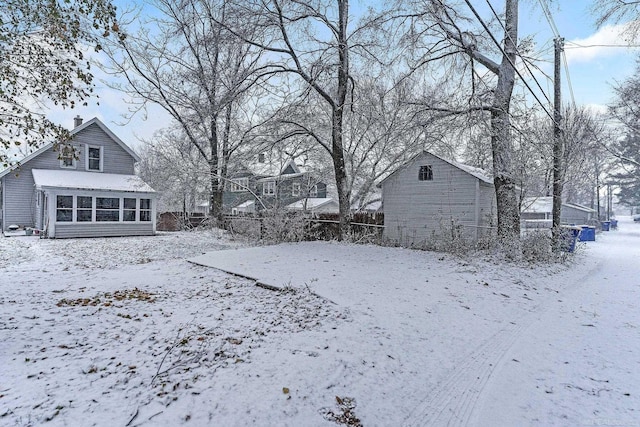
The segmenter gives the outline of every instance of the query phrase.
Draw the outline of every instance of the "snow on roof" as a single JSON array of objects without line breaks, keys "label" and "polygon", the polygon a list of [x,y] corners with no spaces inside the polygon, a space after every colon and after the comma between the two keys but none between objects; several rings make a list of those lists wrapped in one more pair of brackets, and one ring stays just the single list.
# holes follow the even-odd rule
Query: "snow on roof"
[{"label": "snow on roof", "polygon": [[493,178],[489,172],[483,169],[456,162],[448,162],[453,165],[479,179],[490,184],[493,184]]},{"label": "snow on roof", "polygon": [[334,200],[331,198],[305,198],[307,199],[302,199],[286,206],[286,209],[297,210],[301,210],[305,208],[308,210],[311,210],[323,206],[332,202]]},{"label": "snow on roof", "polygon": [[[522,212],[527,213],[551,213],[553,205],[553,197],[549,196],[544,196],[542,197],[524,197],[522,205]],[[596,212],[593,209],[576,204],[563,202],[562,204],[564,207],[568,207],[587,212]]]},{"label": "snow on roof", "polygon": [[88,172],[80,171],[50,170],[34,169],[32,171],[36,187],[41,189],[44,188],[56,188],[77,189],[134,192],[142,192],[151,193],[156,192],[152,188],[139,177],[134,175]]},{"label": "snow on roof", "polygon": [[254,200],[248,200],[242,203],[241,203],[234,208],[247,208],[252,206],[256,203],[255,202]]},{"label": "snow on roof", "polygon": [[552,211],[552,197],[524,197],[522,204],[522,212],[529,213],[548,213]]}]

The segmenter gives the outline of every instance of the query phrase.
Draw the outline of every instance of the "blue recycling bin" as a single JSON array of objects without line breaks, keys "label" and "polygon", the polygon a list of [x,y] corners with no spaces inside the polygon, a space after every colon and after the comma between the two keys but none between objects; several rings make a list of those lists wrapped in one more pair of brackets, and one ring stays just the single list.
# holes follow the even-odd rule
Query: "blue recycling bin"
[{"label": "blue recycling bin", "polygon": [[596,239],[596,230],[595,226],[582,225],[578,240],[582,242],[591,241],[595,241]]},{"label": "blue recycling bin", "polygon": [[610,231],[610,229],[611,221],[602,221],[601,223],[601,227],[602,231]]},{"label": "blue recycling bin", "polygon": [[610,220],[611,224],[610,226],[611,230],[617,230],[618,224],[618,220],[614,219],[612,219]]},{"label": "blue recycling bin", "polygon": [[562,226],[561,237],[562,241],[561,243],[561,247],[563,251],[571,253],[575,251],[576,242],[580,233],[582,229],[581,227],[573,226]]}]

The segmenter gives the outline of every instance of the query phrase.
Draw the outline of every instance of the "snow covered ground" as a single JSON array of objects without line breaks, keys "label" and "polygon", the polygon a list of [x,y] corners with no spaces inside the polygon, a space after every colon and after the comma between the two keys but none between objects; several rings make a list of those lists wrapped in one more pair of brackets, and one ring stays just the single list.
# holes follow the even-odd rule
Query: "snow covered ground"
[{"label": "snow covered ground", "polygon": [[[0,425],[195,426],[326,426],[343,424],[373,426],[424,425],[640,425],[640,333],[640,225],[623,218],[618,231],[599,234],[596,242],[583,243],[571,263],[532,267],[404,249],[317,242],[249,248],[216,231],[164,233],[154,237],[64,240],[41,240],[31,237],[0,238]],[[256,286],[254,281],[193,263],[187,259],[241,273],[284,289],[277,292]]]}]

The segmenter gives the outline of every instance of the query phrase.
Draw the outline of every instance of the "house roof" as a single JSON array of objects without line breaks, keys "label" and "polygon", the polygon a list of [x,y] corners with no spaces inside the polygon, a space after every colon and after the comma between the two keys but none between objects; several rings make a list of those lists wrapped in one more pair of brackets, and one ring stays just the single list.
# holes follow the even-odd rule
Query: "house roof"
[{"label": "house roof", "polygon": [[[549,196],[537,197],[524,197],[522,204],[522,212],[527,213],[551,213],[553,205],[553,197]],[[573,208],[579,210],[586,212],[595,212],[595,210],[581,205],[571,203],[563,202],[562,206]]]},{"label": "house roof", "polygon": [[494,183],[491,174],[483,169],[478,168],[453,161],[448,160],[442,157],[425,150],[415,155],[385,178],[377,186],[381,187],[384,182],[401,170],[407,167],[415,161],[419,157],[426,154],[433,156],[463,171],[488,184],[493,185]]},{"label": "house roof", "polygon": [[252,200],[248,200],[246,201],[241,203],[234,208],[248,208],[254,205],[256,201]]},{"label": "house roof", "polygon": [[300,210],[305,209],[305,205],[307,210],[312,210],[332,203],[336,204],[332,198],[305,198],[307,199],[302,199],[292,203],[286,206],[286,209],[295,210]]},{"label": "house roof", "polygon": [[[96,117],[76,127],[70,131],[70,135],[73,136],[81,132],[81,131],[94,124],[98,126],[114,141],[124,149],[127,153],[133,157],[136,162],[138,162],[142,159],[127,145],[119,138],[103,123]],[[52,142],[45,145],[22,159],[19,163],[22,165],[46,151],[50,149],[55,145]],[[17,168],[19,165],[15,165],[0,171],[0,178],[1,178]]]},{"label": "house roof", "polygon": [[306,174],[304,173],[295,173],[291,174],[287,174],[274,176],[271,176],[259,179],[255,182],[279,181],[282,181],[293,178],[303,176]]},{"label": "house roof", "polygon": [[41,189],[57,188],[91,190],[133,192],[156,193],[153,189],[139,177],[135,175],[116,174],[78,171],[34,169],[32,171],[36,188]]}]

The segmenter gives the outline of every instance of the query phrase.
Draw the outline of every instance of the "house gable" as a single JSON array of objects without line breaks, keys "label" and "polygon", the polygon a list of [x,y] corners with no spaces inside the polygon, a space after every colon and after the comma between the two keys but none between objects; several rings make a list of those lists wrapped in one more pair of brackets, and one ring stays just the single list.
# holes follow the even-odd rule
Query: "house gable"
[{"label": "house gable", "polygon": [[39,203],[40,199],[35,189],[35,183],[32,171],[36,169],[47,170],[87,172],[87,148],[92,147],[98,147],[100,154],[100,171],[91,173],[104,173],[134,175],[134,166],[139,157],[104,125],[96,117],[75,128],[70,132],[73,138],[70,143],[76,152],[76,157],[73,167],[64,167],[60,160],[58,151],[54,151],[54,143],[49,143],[27,157],[16,167],[6,169],[0,173],[0,183],[2,187],[2,229],[6,230],[9,225],[14,224],[31,227],[35,226],[42,207]]},{"label": "house gable", "polygon": [[470,170],[462,165],[451,162],[427,152],[423,152],[416,156],[382,181],[383,207],[385,215],[385,236],[406,246],[423,245],[431,238],[442,233],[453,224],[463,226],[463,232],[475,237],[483,227],[489,227],[495,214],[495,193],[488,177],[476,168]]}]

